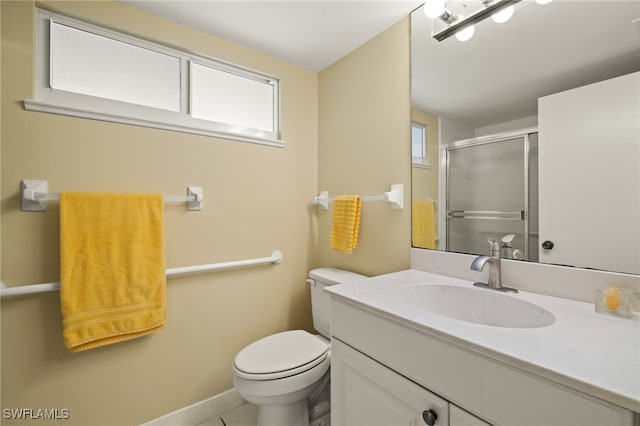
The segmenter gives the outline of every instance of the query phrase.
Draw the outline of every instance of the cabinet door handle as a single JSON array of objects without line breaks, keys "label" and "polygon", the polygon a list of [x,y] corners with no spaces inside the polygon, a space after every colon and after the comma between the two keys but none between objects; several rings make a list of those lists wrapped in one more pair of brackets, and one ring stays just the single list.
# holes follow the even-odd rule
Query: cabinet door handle
[{"label": "cabinet door handle", "polygon": [[423,419],[426,424],[430,426],[431,426],[435,425],[438,418],[437,414],[434,410],[430,409],[431,410],[424,410],[422,414]]}]

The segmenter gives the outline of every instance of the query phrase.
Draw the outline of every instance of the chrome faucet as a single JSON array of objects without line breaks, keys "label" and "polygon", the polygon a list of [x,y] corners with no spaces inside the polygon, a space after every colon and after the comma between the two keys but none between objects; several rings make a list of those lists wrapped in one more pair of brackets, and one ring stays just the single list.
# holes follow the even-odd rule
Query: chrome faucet
[{"label": "chrome faucet", "polygon": [[493,238],[487,238],[490,246],[490,256],[479,256],[475,258],[471,264],[470,269],[477,271],[482,271],[485,265],[489,263],[489,278],[487,283],[475,282],[473,286],[507,292],[518,292],[518,290],[511,288],[502,286],[501,277],[500,242]]}]

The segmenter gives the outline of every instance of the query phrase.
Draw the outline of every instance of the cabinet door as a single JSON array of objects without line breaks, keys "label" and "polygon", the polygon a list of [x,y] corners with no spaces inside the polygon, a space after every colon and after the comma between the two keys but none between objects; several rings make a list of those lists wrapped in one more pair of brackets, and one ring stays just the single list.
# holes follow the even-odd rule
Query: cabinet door
[{"label": "cabinet door", "polygon": [[450,408],[449,415],[450,426],[492,426],[488,423],[487,423],[455,405],[450,404]]},{"label": "cabinet door", "polygon": [[[448,410],[448,402],[336,339],[332,339],[331,391],[332,395],[331,422],[333,426],[361,426],[423,425],[430,424],[445,426],[449,425]],[[435,421],[427,423],[423,417],[425,412]]]}]

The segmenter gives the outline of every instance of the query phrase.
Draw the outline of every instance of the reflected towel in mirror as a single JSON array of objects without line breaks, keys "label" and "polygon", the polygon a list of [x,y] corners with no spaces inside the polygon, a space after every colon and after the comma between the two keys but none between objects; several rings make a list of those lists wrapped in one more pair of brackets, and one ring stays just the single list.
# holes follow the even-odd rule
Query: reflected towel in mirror
[{"label": "reflected towel in mirror", "polygon": [[435,202],[432,200],[414,200],[412,203],[412,245],[419,248],[434,249],[436,248],[435,241],[435,210],[434,206]]}]

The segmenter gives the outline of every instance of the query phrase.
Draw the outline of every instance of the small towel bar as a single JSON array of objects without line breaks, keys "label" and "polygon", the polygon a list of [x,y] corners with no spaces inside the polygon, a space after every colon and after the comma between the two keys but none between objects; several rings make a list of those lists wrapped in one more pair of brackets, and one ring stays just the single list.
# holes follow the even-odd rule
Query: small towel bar
[{"label": "small towel bar", "polygon": [[[283,253],[276,249],[270,257],[266,257],[250,259],[190,266],[171,268],[166,270],[166,277],[193,273],[211,271],[228,269],[258,265],[271,263],[278,264],[282,262],[283,258]],[[2,283],[0,294],[1,297],[8,297],[55,291],[60,289],[60,282],[53,282],[51,283],[46,283],[30,285],[10,287],[6,287]]]},{"label": "small towel bar", "polygon": [[[392,184],[390,191],[386,192],[382,195],[364,196],[360,197],[362,202],[373,201],[387,201],[392,209],[404,209],[404,184]],[[328,191],[322,191],[320,195],[314,198],[314,203],[320,205],[322,210],[328,210],[328,204],[336,200],[333,198],[329,198]]]}]

